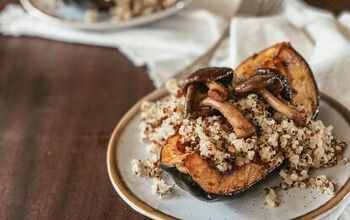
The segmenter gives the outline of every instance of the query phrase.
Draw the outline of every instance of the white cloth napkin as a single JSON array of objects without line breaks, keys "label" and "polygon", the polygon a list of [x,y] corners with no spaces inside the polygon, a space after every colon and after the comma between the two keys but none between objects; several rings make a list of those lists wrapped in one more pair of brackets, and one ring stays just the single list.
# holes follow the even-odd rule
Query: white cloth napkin
[{"label": "white cloth napkin", "polygon": [[[221,60],[220,64],[227,65],[234,67],[246,58],[252,54],[258,52],[262,49],[281,41],[288,41],[305,57],[314,73],[320,90],[334,97],[350,109],[350,12],[344,12],[337,19],[329,12],[311,7],[300,1],[292,0],[284,0],[283,7],[280,13],[272,16],[260,17],[235,17],[231,23],[231,29],[229,42],[230,46],[228,57],[227,59]],[[349,196],[340,204],[327,216],[323,218],[329,220],[342,219],[340,220],[350,219],[350,206],[346,206],[350,203],[350,198]]]},{"label": "white cloth napkin", "polygon": [[226,18],[238,8],[240,0],[221,0],[219,4],[209,0],[196,1],[188,8],[178,14],[151,25],[138,27],[122,31],[95,32],[91,31],[83,31],[58,27],[33,18],[18,5],[9,5],[0,13],[0,32],[5,35],[19,36],[23,35],[28,36],[33,36],[74,43],[78,43],[108,47],[117,48],[138,66],[147,65],[149,74],[155,85],[159,87],[176,72],[180,70],[185,66],[191,63],[199,56],[207,51],[219,38],[223,30],[225,16]]}]

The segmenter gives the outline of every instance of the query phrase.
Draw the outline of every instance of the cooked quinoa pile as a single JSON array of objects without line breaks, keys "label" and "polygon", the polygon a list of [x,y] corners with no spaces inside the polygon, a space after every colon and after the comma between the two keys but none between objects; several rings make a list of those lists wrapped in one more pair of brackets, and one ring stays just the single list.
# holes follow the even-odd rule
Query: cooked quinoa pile
[{"label": "cooked quinoa pile", "polygon": [[[148,171],[148,176],[156,178],[161,189],[155,192],[162,195],[172,190],[172,186],[166,184],[162,178],[162,172],[159,167],[158,153],[169,137],[178,133],[181,137],[180,141],[185,147],[186,151],[195,151],[208,160],[211,165],[221,172],[228,172],[253,160],[259,159],[268,163],[284,163],[279,173],[281,177],[281,184],[276,188],[285,189],[293,187],[312,187],[323,193],[332,195],[335,191],[335,184],[324,175],[313,177],[309,174],[313,169],[348,163],[347,159],[342,157],[342,152],[346,146],[345,142],[335,139],[332,133],[333,127],[324,125],[322,121],[309,119],[305,127],[297,127],[294,122],[275,112],[258,95],[253,93],[243,97],[231,99],[230,101],[257,129],[257,135],[249,138],[237,138],[231,126],[223,116],[199,117],[195,119],[186,118],[184,110],[185,101],[181,86],[176,80],[170,80],[167,85],[170,95],[159,101],[153,102],[144,102],[141,107],[141,136],[143,141],[148,144],[147,150],[155,153],[154,167],[149,169],[149,162],[144,163],[140,162],[133,165],[138,164]],[[270,207],[278,206],[279,202],[275,189],[267,189],[266,202]]]}]

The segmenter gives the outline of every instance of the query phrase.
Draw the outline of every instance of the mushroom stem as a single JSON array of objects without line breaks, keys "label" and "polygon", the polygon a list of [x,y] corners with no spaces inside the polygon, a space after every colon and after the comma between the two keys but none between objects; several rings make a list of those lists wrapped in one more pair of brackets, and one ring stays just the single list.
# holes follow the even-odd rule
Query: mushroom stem
[{"label": "mushroom stem", "polygon": [[305,117],[299,112],[295,109],[287,105],[280,100],[268,91],[265,89],[259,89],[258,91],[261,96],[265,99],[268,104],[270,104],[272,108],[284,115],[288,118],[294,121],[297,125],[301,126],[305,125],[306,121]]},{"label": "mushroom stem", "polygon": [[255,127],[229,102],[221,102],[213,99],[209,97],[207,97],[201,101],[201,105],[204,106],[209,106],[217,110],[228,120],[232,127],[238,139],[239,138],[249,137],[255,134]]},{"label": "mushroom stem", "polygon": [[222,85],[214,82],[211,82],[206,84],[209,89],[207,93],[209,97],[210,97],[218,101],[226,101],[228,96],[228,92],[226,88]]},{"label": "mushroom stem", "polygon": [[228,90],[224,85],[229,84],[232,80],[233,75],[233,71],[231,68],[217,67],[208,67],[197,70],[193,73],[187,78],[183,89],[185,96],[185,110],[187,117],[191,118],[195,118],[201,116],[207,116],[211,115],[215,113],[211,108],[200,108],[200,101],[206,97],[209,96],[214,99],[220,101],[226,101],[228,97]]}]

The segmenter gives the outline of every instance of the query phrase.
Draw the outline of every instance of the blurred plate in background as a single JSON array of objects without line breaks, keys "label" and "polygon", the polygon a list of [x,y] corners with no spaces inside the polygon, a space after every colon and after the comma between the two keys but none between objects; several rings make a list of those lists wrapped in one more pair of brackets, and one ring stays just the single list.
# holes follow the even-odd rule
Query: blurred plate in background
[{"label": "blurred plate in background", "polygon": [[153,14],[136,17],[126,21],[118,21],[111,15],[107,12],[99,12],[98,16],[96,21],[92,22],[86,22],[85,17],[86,9],[82,8],[75,4],[66,4],[60,1],[44,0],[19,0],[23,6],[30,14],[39,19],[57,25],[70,28],[82,29],[91,30],[101,30],[118,29],[131,27],[135,26],[142,25],[156,21],[169,16],[178,12],[182,9],[186,7],[193,0],[182,0],[175,4],[175,5],[163,10],[153,13]]}]

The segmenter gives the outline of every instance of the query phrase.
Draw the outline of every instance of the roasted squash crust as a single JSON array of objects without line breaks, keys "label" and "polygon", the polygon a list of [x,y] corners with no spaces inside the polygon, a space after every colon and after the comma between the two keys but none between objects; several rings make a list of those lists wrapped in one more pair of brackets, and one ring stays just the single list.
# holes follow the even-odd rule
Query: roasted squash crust
[{"label": "roasted squash crust", "polygon": [[179,135],[174,135],[168,139],[167,143],[163,147],[161,153],[161,159],[160,163],[162,168],[172,174],[172,171],[179,171],[184,174],[188,174],[195,183],[208,194],[212,194],[211,197],[216,197],[213,195],[219,195],[224,196],[236,194],[245,190],[255,183],[266,176],[274,167],[260,161],[253,161],[238,168],[230,172],[222,174],[214,168],[210,166],[206,160],[196,152],[182,153],[178,148]]},{"label": "roasted squash crust", "polygon": [[268,164],[256,161],[253,161],[238,168],[229,173],[225,174],[220,173],[214,168],[209,165],[205,159],[196,153],[191,154],[186,156],[184,161],[184,165],[188,170],[189,174],[195,182],[199,184],[206,192],[216,194],[223,195],[232,194],[239,191],[242,191],[248,188],[253,184],[261,179],[266,176],[271,168]]}]

